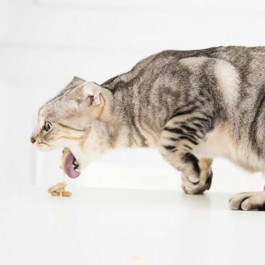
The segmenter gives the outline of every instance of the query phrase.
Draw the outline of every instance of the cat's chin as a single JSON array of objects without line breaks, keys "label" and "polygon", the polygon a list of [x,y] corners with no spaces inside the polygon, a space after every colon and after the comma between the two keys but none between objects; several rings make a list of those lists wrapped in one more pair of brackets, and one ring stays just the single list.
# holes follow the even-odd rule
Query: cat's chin
[{"label": "cat's chin", "polygon": [[37,149],[41,151],[51,151],[55,149],[55,147],[53,147],[45,143],[37,143],[36,146]]}]

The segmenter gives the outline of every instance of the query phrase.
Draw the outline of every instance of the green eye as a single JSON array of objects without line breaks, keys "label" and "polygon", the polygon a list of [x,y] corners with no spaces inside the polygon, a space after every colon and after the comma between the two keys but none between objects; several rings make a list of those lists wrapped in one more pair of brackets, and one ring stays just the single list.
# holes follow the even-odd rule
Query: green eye
[{"label": "green eye", "polygon": [[52,125],[50,122],[45,122],[43,129],[47,132],[51,129]]}]

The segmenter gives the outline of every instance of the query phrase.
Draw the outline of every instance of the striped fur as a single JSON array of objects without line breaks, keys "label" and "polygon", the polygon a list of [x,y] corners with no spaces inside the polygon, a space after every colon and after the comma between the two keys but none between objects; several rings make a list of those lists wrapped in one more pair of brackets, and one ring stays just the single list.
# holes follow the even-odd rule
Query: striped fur
[{"label": "striped fur", "polygon": [[[265,172],[265,127],[263,123],[265,115],[265,47],[229,47],[220,47],[191,51],[176,51],[172,50],[160,52],[141,61],[128,72],[110,79],[100,85],[94,84],[98,89],[98,104],[95,104],[95,95],[87,95],[84,91],[93,91],[89,88],[85,90],[82,86],[88,83],[84,80],[76,77],[55,97],[44,105],[39,112],[40,123],[34,133],[40,143],[49,148],[58,147],[69,147],[83,167],[92,159],[110,149],[122,147],[158,147],[163,157],[174,167],[183,173],[183,188],[185,192],[193,194],[201,193],[210,188],[212,175],[211,166],[213,158],[219,156],[225,157],[248,170]],[[52,123],[52,130],[48,133],[43,132],[44,120]]]}]

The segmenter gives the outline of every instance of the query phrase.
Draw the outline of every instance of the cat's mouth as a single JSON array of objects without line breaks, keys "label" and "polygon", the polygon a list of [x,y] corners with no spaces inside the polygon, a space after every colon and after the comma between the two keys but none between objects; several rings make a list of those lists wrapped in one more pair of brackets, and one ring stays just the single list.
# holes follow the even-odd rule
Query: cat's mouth
[{"label": "cat's mouth", "polygon": [[63,165],[63,169],[66,174],[71,178],[76,178],[80,175],[80,171],[79,169],[80,165],[75,157],[71,151],[69,149],[69,151],[66,157]]}]

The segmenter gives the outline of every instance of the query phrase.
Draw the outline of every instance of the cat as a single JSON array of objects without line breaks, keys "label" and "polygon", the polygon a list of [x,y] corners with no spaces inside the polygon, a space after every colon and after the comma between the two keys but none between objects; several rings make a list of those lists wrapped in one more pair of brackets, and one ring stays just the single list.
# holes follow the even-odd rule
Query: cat
[{"label": "cat", "polygon": [[[163,157],[167,161],[176,169],[182,173],[182,187],[185,193],[192,194],[201,194],[211,188],[212,174],[211,166],[214,157],[224,157],[251,172],[265,172],[265,47],[257,47],[223,46],[199,50],[185,51],[168,50],[149,56],[138,63],[128,72],[114,77],[99,85],[99,84],[76,77],[55,97],[43,105],[38,112],[38,123],[31,137],[31,142],[41,149],[49,149],[66,147],[71,150],[71,161],[73,169],[69,177],[77,177],[82,169],[86,167],[90,161],[98,157],[108,150],[123,147],[154,147],[159,149]],[[230,208],[236,210],[265,210],[265,191],[238,194],[230,199]]]}]

